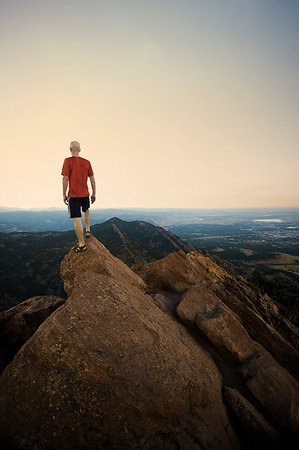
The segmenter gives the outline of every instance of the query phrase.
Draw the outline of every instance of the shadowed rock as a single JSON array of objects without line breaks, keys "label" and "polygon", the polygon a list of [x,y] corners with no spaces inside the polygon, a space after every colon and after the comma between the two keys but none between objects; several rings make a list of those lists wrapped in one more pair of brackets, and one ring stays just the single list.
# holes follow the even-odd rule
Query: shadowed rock
[{"label": "shadowed rock", "polygon": [[224,396],[237,417],[240,424],[241,428],[245,435],[246,439],[250,446],[250,448],[261,449],[268,448],[275,449],[279,449],[283,447],[283,440],[281,436],[265,419],[246,398],[235,389],[224,387]]},{"label": "shadowed rock", "polygon": [[177,311],[179,317],[187,323],[194,323],[220,352],[225,351],[230,358],[243,364],[241,370],[247,385],[251,392],[268,411],[277,425],[287,428],[295,435],[299,433],[299,386],[297,381],[280,365],[274,359],[265,349],[251,338],[236,315],[220,300],[210,288],[211,283],[207,282],[195,286],[189,289],[178,306]]},{"label": "shadowed rock", "polygon": [[0,373],[4,370],[5,366],[9,363],[17,352],[22,346],[35,332],[42,322],[48,318],[53,312],[65,302],[65,299],[49,295],[51,296],[39,296],[33,297],[8,310],[4,311],[0,313]]},{"label": "shadowed rock", "polygon": [[[224,285],[215,283],[211,288],[218,298],[222,300],[237,316],[252,338],[261,344],[264,348],[268,350],[277,361],[284,366],[299,380],[299,354],[297,348],[292,346],[270,323],[265,321],[266,317],[258,312],[260,308],[251,308],[248,304],[248,289],[246,294],[242,293],[243,289],[243,284],[241,290],[235,281],[229,280],[225,280]],[[231,283],[233,286],[233,290],[231,290]],[[294,325],[294,329],[298,331]]]},{"label": "shadowed rock", "polygon": [[299,437],[299,389],[297,381],[282,367],[276,362],[268,352],[261,348],[260,353],[257,353],[245,363],[243,365],[241,370],[248,387],[253,394],[270,413],[277,424],[289,429],[295,435]]}]

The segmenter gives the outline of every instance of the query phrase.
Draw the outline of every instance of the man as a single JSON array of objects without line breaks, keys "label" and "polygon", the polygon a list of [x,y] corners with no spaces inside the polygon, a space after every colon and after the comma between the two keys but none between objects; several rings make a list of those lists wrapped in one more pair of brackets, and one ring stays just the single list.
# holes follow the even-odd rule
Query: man
[{"label": "man", "polygon": [[[64,160],[63,166],[61,174],[63,175],[63,201],[69,208],[70,218],[73,218],[75,231],[78,239],[78,244],[73,248],[76,253],[85,252],[87,249],[84,239],[84,234],[81,219],[81,207],[84,214],[84,219],[86,230],[85,238],[89,238],[91,236],[90,229],[90,213],[89,209],[90,205],[89,196],[89,192],[87,182],[89,176],[92,188],[91,203],[94,203],[96,199],[96,184],[92,168],[89,161],[79,156],[81,150],[80,143],[76,141],[72,141],[70,144],[70,151],[72,156]],[[67,196],[67,189],[69,186],[68,192]]]}]

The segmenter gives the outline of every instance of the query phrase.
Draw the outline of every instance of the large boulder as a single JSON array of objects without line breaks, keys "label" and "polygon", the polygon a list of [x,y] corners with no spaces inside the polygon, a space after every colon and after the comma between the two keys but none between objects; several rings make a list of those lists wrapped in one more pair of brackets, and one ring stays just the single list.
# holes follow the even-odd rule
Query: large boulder
[{"label": "large boulder", "polygon": [[170,254],[160,260],[142,265],[136,265],[131,268],[140,275],[147,285],[151,292],[156,292],[164,290],[174,292],[183,292],[190,287],[208,278],[214,281],[223,280],[231,275],[226,270],[218,265],[209,258],[204,256],[199,251],[193,251],[186,253],[182,250]]},{"label": "large boulder", "polygon": [[65,302],[65,299],[51,295],[47,296],[39,296],[33,297],[8,310],[4,311],[0,313],[0,374],[4,370],[5,366],[11,361],[14,356],[22,346],[35,332],[42,322],[48,318],[53,312]]},{"label": "large boulder", "polygon": [[177,312],[180,318],[186,322],[193,322],[209,340],[222,352],[226,352],[227,356],[233,360],[242,361],[250,356],[256,351],[254,342],[253,342],[235,314],[220,300],[216,296],[210,288],[210,282],[199,284],[190,288],[184,296],[177,308]]},{"label": "large boulder", "polygon": [[240,447],[230,424],[222,398],[220,374],[210,355],[201,347],[185,328],[157,307],[150,296],[144,294],[144,282],[93,237],[88,242],[88,252],[79,254],[72,251],[65,257],[61,267],[61,272],[69,298],[66,303],[54,312],[37,330],[21,349],[0,377],[0,400],[1,416],[0,439],[7,448],[44,450],[61,449],[175,449],[235,449]]}]

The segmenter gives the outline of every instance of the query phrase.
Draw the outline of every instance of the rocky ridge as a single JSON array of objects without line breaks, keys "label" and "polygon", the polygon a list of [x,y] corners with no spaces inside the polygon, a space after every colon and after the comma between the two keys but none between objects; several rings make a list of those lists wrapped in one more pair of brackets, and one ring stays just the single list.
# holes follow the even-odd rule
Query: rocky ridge
[{"label": "rocky ridge", "polygon": [[128,222],[113,216],[113,218],[103,223],[93,225],[91,229],[93,235],[105,245],[114,256],[116,256],[129,266],[138,263],[145,263],[151,260],[159,259],[167,255],[171,252],[177,251],[181,249],[187,252],[195,249],[192,245],[184,241],[174,234],[159,226],[154,225],[148,222],[142,221],[134,221]]},{"label": "rocky ridge", "polygon": [[86,254],[68,253],[61,264],[61,273],[68,299],[45,320],[22,347],[0,377],[0,405],[2,412],[0,437],[8,448],[25,449],[119,449],[208,449],[291,448],[299,434],[299,391],[296,379],[298,372],[298,353],[292,344],[272,327],[259,297],[256,302],[248,287],[210,259],[197,252],[175,252],[160,260],[130,269],[95,239],[91,237]]},{"label": "rocky ridge", "polygon": [[[64,232],[22,233],[0,233],[0,245],[1,249],[0,256],[1,275],[0,294],[0,311],[8,309],[28,298],[37,295],[53,295],[64,297],[63,287],[59,272],[60,263],[64,256],[75,243],[76,236],[73,230]],[[93,225],[91,229],[92,234],[106,246],[112,254],[120,259],[128,265],[146,262],[162,258],[171,252],[181,249],[187,252],[193,249],[191,245],[183,241],[177,236],[162,228],[143,221],[136,221],[128,222],[115,217],[105,222]]]}]

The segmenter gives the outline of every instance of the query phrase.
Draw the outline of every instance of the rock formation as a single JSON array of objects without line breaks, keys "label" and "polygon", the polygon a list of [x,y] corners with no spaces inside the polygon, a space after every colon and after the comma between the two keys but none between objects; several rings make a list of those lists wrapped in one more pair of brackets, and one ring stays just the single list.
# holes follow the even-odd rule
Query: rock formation
[{"label": "rock formation", "polygon": [[[258,294],[250,288],[243,277],[233,275],[209,258],[196,251],[192,251],[187,254],[182,250],[171,254],[160,260],[142,265],[136,265],[131,268],[141,276],[146,283],[157,305],[165,311],[173,313],[184,298],[188,298],[188,307],[193,309],[193,315],[197,314],[198,307],[205,306],[211,296],[221,302],[222,306],[226,305],[228,311],[233,312],[237,318],[253,339],[257,341],[273,354],[276,359],[290,370],[295,377],[299,378],[298,353],[294,348],[298,348],[298,329],[293,325],[288,326],[288,321],[282,317],[269,297]],[[186,308],[187,300],[179,307],[178,313],[182,312],[182,307]],[[284,332],[283,336],[277,331]],[[194,285],[194,289],[189,289]]]},{"label": "rock formation", "polygon": [[45,320],[60,306],[65,302],[65,299],[53,296],[38,296],[29,299],[10,309],[0,313],[0,374],[1,374],[6,365],[11,361],[13,357],[22,346],[35,332],[41,323]]},{"label": "rock formation", "polygon": [[71,251],[61,263],[61,273],[68,296],[67,302],[50,315],[23,346],[0,377],[0,407],[2,412],[0,438],[7,448],[47,450],[58,449],[212,449],[291,448],[299,432],[298,384],[294,377],[299,356],[294,347],[266,322],[251,298],[227,287],[239,283],[226,270],[198,252],[171,254],[159,261],[130,269],[95,239],[90,238],[87,253],[77,254]]},{"label": "rock formation", "polygon": [[162,290],[177,292],[184,292],[187,288],[208,278],[214,281],[219,280],[223,280],[230,276],[224,269],[216,264],[210,258],[204,257],[199,251],[191,251],[187,254],[182,250],[175,253],[171,253],[162,259],[151,263],[135,265],[131,268],[142,277],[153,293]]}]

